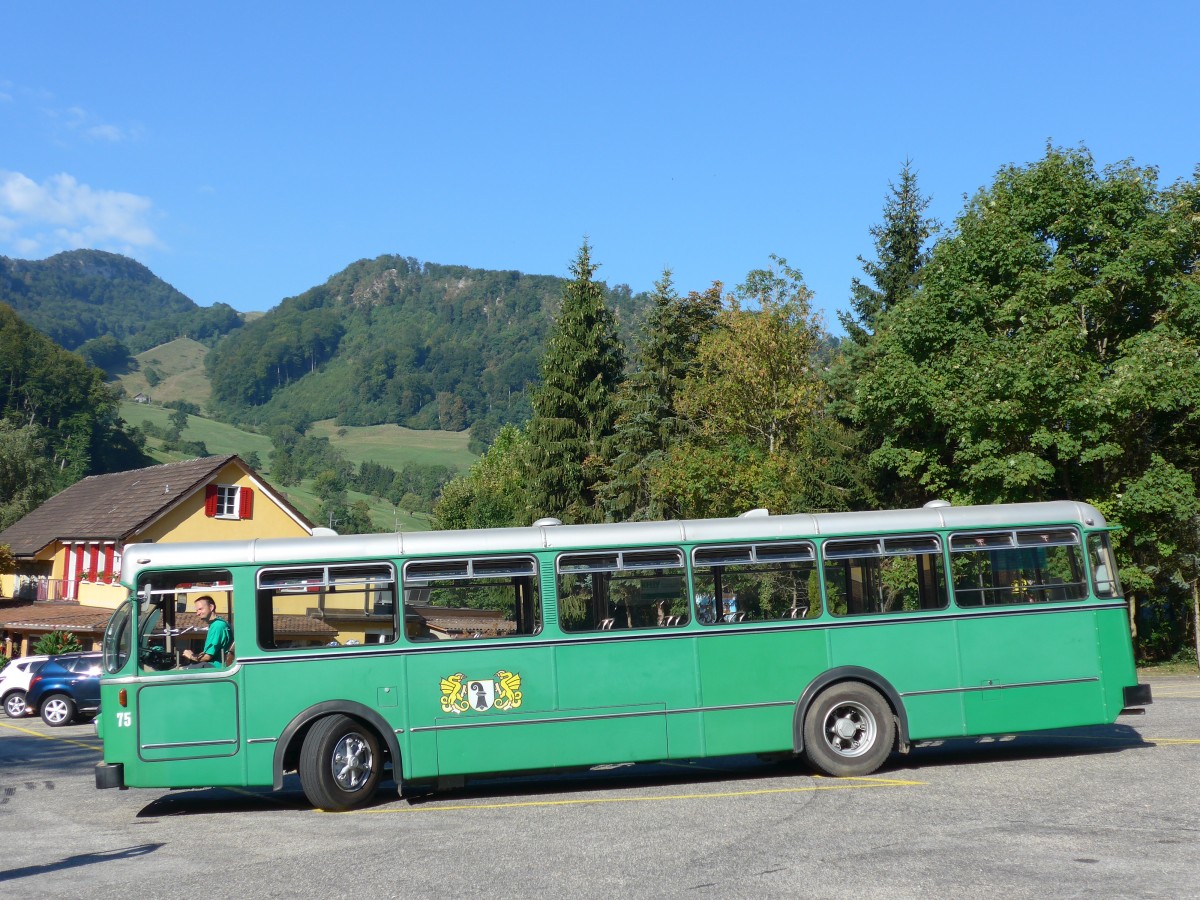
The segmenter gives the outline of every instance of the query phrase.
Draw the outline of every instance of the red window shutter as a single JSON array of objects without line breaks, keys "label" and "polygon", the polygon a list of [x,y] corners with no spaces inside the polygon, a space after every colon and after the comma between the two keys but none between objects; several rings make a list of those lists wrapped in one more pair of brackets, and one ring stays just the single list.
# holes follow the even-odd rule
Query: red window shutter
[{"label": "red window shutter", "polygon": [[103,567],[101,573],[101,580],[112,580],[114,573],[114,545],[107,543],[104,547],[104,558]]},{"label": "red window shutter", "polygon": [[215,517],[217,513],[218,495],[218,489],[216,485],[211,484],[206,486],[205,491],[205,515],[208,517]]},{"label": "red window shutter", "polygon": [[252,517],[253,503],[253,490],[248,487],[241,487],[239,493],[239,519],[248,519]]}]

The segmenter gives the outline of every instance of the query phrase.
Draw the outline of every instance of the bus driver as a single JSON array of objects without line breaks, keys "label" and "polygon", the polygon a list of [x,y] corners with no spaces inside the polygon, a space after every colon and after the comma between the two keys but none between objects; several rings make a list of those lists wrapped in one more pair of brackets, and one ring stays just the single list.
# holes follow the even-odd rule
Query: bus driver
[{"label": "bus driver", "polygon": [[195,614],[208,628],[207,638],[202,652],[197,655],[189,649],[183,651],[182,656],[192,664],[212,663],[219,669],[224,663],[226,653],[232,646],[232,636],[228,625],[216,615],[216,605],[211,596],[204,595],[195,599]]}]

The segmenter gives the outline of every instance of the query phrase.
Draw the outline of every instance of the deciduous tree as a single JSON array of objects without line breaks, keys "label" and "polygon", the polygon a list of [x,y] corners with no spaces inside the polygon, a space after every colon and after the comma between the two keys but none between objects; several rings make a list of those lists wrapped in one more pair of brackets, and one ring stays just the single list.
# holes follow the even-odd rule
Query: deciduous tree
[{"label": "deciduous tree", "polygon": [[753,270],[730,297],[716,321],[717,327],[701,340],[693,372],[678,391],[677,406],[688,425],[650,474],[652,494],[670,514],[684,517],[732,515],[760,505],[782,512],[821,508],[846,508],[852,501],[852,492],[844,477],[846,468],[835,458],[837,424],[825,414],[826,397],[816,362],[823,343],[820,323],[810,310],[811,295],[799,271],[773,256],[770,268]]},{"label": "deciduous tree", "polygon": [[936,246],[920,291],[885,314],[853,393],[858,421],[879,439],[871,463],[891,482],[893,503],[914,503],[937,495],[964,503],[1070,498],[1090,501],[1128,527],[1122,538],[1123,578],[1144,599],[1171,595],[1170,576],[1195,544],[1200,384],[1200,190],[1195,179],[1160,191],[1156,171],[1124,162],[1098,172],[1088,151],[1049,148],[1044,159],[1027,167],[1004,167],[989,188],[980,191],[957,219],[954,233]]}]

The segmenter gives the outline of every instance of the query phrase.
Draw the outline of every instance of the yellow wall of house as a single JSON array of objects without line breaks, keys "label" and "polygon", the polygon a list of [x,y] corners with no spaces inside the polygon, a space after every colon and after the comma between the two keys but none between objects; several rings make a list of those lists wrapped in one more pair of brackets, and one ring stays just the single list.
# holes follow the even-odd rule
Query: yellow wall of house
[{"label": "yellow wall of house", "polygon": [[123,586],[116,584],[89,582],[81,582],[78,588],[77,600],[82,605],[115,610],[127,596],[127,591]]},{"label": "yellow wall of house", "polygon": [[305,537],[310,533],[295,520],[256,484],[245,470],[235,463],[229,463],[208,483],[252,488],[254,492],[252,517],[244,520],[206,517],[205,512],[205,492],[202,487],[166,515],[150,525],[143,533],[129,541],[177,542],[231,540],[262,538]]}]

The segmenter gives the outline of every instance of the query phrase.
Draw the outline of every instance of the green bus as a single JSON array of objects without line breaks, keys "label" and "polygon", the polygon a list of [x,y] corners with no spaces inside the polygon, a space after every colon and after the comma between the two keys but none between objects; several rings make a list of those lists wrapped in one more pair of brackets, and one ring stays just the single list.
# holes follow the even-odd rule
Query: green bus
[{"label": "green bus", "polygon": [[[1137,683],[1127,612],[1104,519],[1094,507],[1075,502],[956,507],[937,500],[920,509],[772,516],[761,510],[728,519],[567,526],[549,518],[524,528],[129,546],[121,573],[130,595],[110,620],[104,639],[99,787],[283,786],[284,775],[297,771],[306,797],[320,809],[348,810],[369,800],[389,767],[397,785],[454,785],[473,775],[747,754],[797,756],[825,776],[865,776],[918,741],[1112,723],[1118,715],[1150,702],[1149,687]],[[198,632],[189,607],[197,597],[210,596],[233,632],[231,653],[204,666],[181,666],[180,651]]]}]

